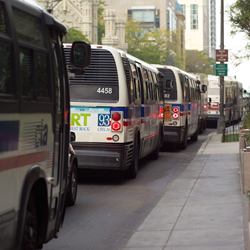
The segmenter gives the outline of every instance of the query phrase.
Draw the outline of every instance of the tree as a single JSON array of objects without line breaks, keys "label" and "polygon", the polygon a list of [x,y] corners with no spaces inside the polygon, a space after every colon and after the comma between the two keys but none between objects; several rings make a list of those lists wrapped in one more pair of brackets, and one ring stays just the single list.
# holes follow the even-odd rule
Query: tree
[{"label": "tree", "polygon": [[90,43],[90,42],[86,36],[82,34],[82,32],[77,30],[73,28],[69,28],[68,31],[68,32],[65,36],[64,42],[67,43],[73,43],[75,41],[82,41]]},{"label": "tree", "polygon": [[128,44],[128,53],[140,59],[149,63],[160,64],[166,64],[168,58],[171,56],[174,58],[177,56],[177,43],[175,38],[174,40],[174,33],[170,32],[165,29],[159,29],[161,30],[154,29],[153,32],[147,31],[140,28],[140,22],[133,21],[132,19],[128,19],[126,23],[126,29],[125,27],[126,35],[126,41]]},{"label": "tree", "polygon": [[199,73],[210,74],[214,74],[214,70],[216,62],[215,61],[213,58],[209,58],[206,53],[205,51],[191,50],[186,50],[186,71],[189,72]]},{"label": "tree", "polygon": [[[237,0],[236,2],[231,5],[228,12],[229,16],[229,21],[231,22],[232,26],[231,35],[235,35],[241,32],[241,33],[244,32],[248,40],[249,38],[250,40],[250,0]],[[233,53],[232,56],[235,60],[234,62],[235,66],[238,66],[245,59],[250,59],[250,43],[247,43],[245,47],[245,51],[241,50],[236,53]]]},{"label": "tree", "polygon": [[104,7],[108,5],[103,0],[99,0],[98,13],[98,44],[102,45],[102,39],[104,33],[105,35],[105,22],[103,16]]}]

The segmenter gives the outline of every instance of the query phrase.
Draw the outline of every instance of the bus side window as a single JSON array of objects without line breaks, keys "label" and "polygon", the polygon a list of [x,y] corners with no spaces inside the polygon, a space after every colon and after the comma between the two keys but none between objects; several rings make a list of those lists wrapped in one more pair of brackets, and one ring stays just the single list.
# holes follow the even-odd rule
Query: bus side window
[{"label": "bus side window", "polygon": [[[1,38],[0,45],[0,59],[1,57],[0,66],[0,95],[5,94],[1,97],[5,97],[16,94],[14,90],[13,80],[12,75],[12,56],[13,50],[12,52],[12,47],[11,43],[3,42]],[[6,23],[6,18],[5,14],[4,5],[3,3],[0,3],[0,36],[2,32],[4,35],[8,35],[8,31]]]},{"label": "bus side window", "polygon": [[54,67],[53,68],[55,84],[55,89],[56,107],[56,112],[59,113],[61,112],[61,95],[60,84],[59,71],[59,67],[58,63],[57,54],[56,43],[54,42],[52,42],[53,60]]},{"label": "bus side window", "polygon": [[140,100],[141,97],[139,96],[141,96],[140,85],[139,79],[136,67],[135,65],[130,63],[131,68],[132,72],[134,87],[135,92],[134,90],[135,98],[136,100]]},{"label": "bus side window", "polygon": [[150,78],[151,84],[151,99],[154,100],[155,100],[155,86],[152,75],[152,72],[148,70],[149,80]]},{"label": "bus side window", "polygon": [[184,75],[184,85],[185,83],[184,89],[185,87],[184,94],[185,92],[184,96],[185,94],[185,100],[186,102],[190,102],[190,84],[188,78],[187,79]]},{"label": "bus side window", "polygon": [[151,93],[150,84],[148,76],[148,74],[147,70],[143,68],[143,73],[146,84],[147,100],[151,100]]}]

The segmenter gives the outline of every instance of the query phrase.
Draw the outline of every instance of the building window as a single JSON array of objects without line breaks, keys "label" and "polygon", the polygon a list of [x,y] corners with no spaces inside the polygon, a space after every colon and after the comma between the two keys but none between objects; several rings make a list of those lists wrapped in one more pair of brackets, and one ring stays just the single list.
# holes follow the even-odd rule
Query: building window
[{"label": "building window", "polygon": [[190,7],[191,24],[191,29],[198,29],[198,5],[196,4],[191,4]]},{"label": "building window", "polygon": [[182,4],[180,5],[183,11],[183,15],[186,16],[186,5]]}]

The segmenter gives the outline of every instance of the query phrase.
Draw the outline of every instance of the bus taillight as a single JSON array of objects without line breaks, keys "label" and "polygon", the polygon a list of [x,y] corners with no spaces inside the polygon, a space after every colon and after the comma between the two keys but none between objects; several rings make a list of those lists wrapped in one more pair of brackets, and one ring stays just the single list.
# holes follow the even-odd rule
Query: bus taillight
[{"label": "bus taillight", "polygon": [[114,112],[112,115],[112,119],[115,121],[119,121],[121,117],[120,113],[118,112]]},{"label": "bus taillight", "polygon": [[117,131],[120,130],[121,126],[122,125],[118,122],[113,122],[111,126],[113,128],[111,129]]},{"label": "bus taillight", "polygon": [[172,112],[173,110],[172,116],[174,119],[178,119],[179,117],[179,108],[177,107],[173,107]]},{"label": "bus taillight", "polygon": [[111,111],[111,132],[117,131],[115,132],[122,132],[123,128],[123,112],[121,111]]},{"label": "bus taillight", "polygon": [[179,114],[177,113],[173,113],[172,116],[174,119],[178,119],[179,118]]},{"label": "bus taillight", "polygon": [[205,103],[204,105],[204,109],[207,109],[208,107]]}]

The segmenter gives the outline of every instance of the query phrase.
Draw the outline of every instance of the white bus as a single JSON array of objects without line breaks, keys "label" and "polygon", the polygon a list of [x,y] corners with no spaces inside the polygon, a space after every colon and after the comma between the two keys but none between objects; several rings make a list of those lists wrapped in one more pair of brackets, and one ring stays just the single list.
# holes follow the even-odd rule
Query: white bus
[{"label": "white bus", "polygon": [[[155,159],[158,158],[160,146],[162,145],[163,129],[163,109],[162,86],[158,77],[159,71],[154,67],[134,57],[114,48],[107,46],[91,45],[91,62],[84,75],[78,74],[70,78],[71,123],[71,131],[75,133],[76,139],[72,144],[77,155],[79,168],[92,169],[105,169],[125,171],[129,178],[136,178],[138,167],[138,160],[148,155]],[[71,48],[71,44],[64,44],[64,48],[69,69],[70,69],[69,60],[68,56]]]},{"label": "white bus", "polygon": [[[65,210],[68,176],[68,168],[70,117],[69,86],[62,45],[62,37],[67,31],[66,27],[41,8],[35,1],[0,0],[0,132],[0,250],[35,250],[42,247],[44,243],[57,236],[63,221]],[[77,55],[86,52],[87,44],[80,42],[72,50]],[[73,61],[82,68],[84,65],[77,56]]]},{"label": "white bus", "polygon": [[[230,124],[234,121],[238,121],[242,118],[243,112],[242,83],[238,82],[234,77],[228,76],[224,76],[224,100],[223,107],[225,120],[226,124]],[[220,80],[219,76],[212,75],[208,75],[208,114],[207,121],[218,121],[220,114]]]},{"label": "white bus", "polygon": [[[153,65],[158,68],[158,70],[164,74],[163,82],[164,96],[164,143],[171,144],[177,144],[181,149],[185,149],[187,146],[187,138],[191,138],[192,141],[197,141],[199,132],[199,122],[200,106],[201,98],[200,83],[194,76],[175,67],[170,66],[158,65]],[[201,91],[206,92],[206,86],[204,84]]]},{"label": "white bus", "polygon": [[201,135],[206,128],[207,126],[207,122],[208,102],[207,104],[208,98],[207,98],[208,96],[207,91],[204,91],[202,90],[202,86],[205,85],[207,89],[208,83],[208,77],[206,74],[200,73],[189,73],[195,76],[197,80],[201,81],[200,82],[201,99],[200,106],[200,119],[199,124],[200,124],[199,128],[199,132]]}]

